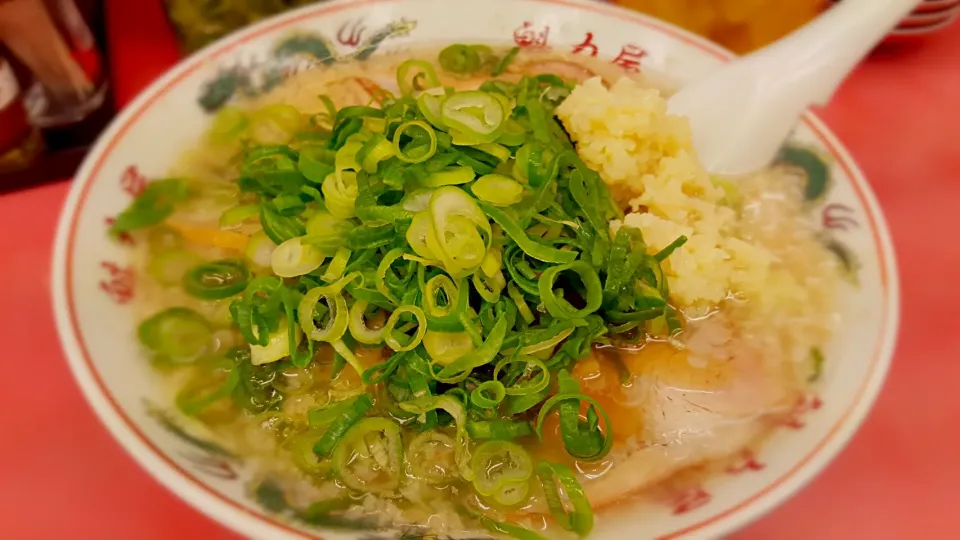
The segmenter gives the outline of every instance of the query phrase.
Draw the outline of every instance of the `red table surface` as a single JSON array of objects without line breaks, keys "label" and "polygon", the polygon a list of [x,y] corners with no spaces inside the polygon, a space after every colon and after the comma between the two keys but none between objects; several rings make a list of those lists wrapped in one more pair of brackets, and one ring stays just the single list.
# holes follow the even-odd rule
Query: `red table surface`
[{"label": "red table surface", "polygon": [[[771,514],[731,537],[737,539],[899,539],[960,537],[960,469],[959,465],[960,382],[960,289],[951,281],[960,275],[960,244],[955,236],[960,229],[960,24],[917,45],[875,53],[847,82],[822,115],[864,168],[889,221],[900,262],[903,296],[903,314],[900,340],[890,377],[873,412],[847,449],[809,486]],[[0,342],[7,375],[0,376],[0,539],[235,539],[239,537],[199,514],[155,482],[115,443],[84,401],[69,372],[55,332],[50,295],[50,264],[55,224],[70,183],[64,182],[0,196]],[[157,0],[112,0],[108,4],[117,100],[124,104],[179,57]]]}]

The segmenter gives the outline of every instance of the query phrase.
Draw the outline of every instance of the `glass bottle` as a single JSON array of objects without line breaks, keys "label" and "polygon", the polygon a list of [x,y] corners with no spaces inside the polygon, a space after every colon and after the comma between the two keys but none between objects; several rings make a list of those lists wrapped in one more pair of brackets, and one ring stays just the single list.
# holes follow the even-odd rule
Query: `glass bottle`
[{"label": "glass bottle", "polygon": [[31,123],[43,129],[79,123],[103,105],[107,89],[98,50],[93,36],[73,0],[50,0],[49,4],[41,0],[4,0],[0,5],[0,36],[15,56],[33,72],[34,80],[24,94],[24,102]]}]

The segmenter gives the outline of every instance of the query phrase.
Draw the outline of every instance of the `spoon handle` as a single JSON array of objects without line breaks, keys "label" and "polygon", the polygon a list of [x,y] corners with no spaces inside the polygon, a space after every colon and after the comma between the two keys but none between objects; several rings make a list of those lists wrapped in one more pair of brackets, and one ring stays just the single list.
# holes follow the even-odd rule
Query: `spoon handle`
[{"label": "spoon handle", "polygon": [[781,84],[801,84],[807,87],[812,104],[825,105],[846,76],[897,24],[923,0],[842,0],[822,15],[792,34],[757,53],[754,59],[743,60],[762,64],[768,78],[777,78]]}]

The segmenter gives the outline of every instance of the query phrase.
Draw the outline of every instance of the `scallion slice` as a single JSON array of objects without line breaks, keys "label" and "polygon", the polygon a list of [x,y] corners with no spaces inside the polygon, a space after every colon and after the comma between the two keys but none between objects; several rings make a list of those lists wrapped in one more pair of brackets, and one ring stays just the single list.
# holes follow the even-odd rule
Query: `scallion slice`
[{"label": "scallion slice", "polygon": [[[402,161],[413,164],[428,160],[435,155],[437,148],[437,137],[433,127],[421,121],[411,121],[400,125],[396,130],[393,137],[393,147],[396,157]],[[413,139],[403,145],[402,140],[404,134]]]},{"label": "scallion slice", "polygon": [[[426,318],[423,312],[419,307],[410,305],[402,305],[392,312],[382,331],[386,344],[392,349],[399,352],[411,350],[419,345],[423,338],[427,329],[427,323]],[[417,330],[413,337],[406,337],[407,341],[405,344],[400,342],[396,332],[394,332],[401,318],[404,314],[410,314],[415,318]]]},{"label": "scallion slice", "polygon": [[495,407],[506,397],[506,391],[503,384],[495,380],[490,380],[479,384],[473,391],[470,396],[471,403],[483,409],[490,409]]},{"label": "scallion slice", "polygon": [[[565,529],[575,532],[581,536],[586,536],[593,528],[594,521],[591,507],[584,491],[571,470],[564,465],[541,461],[537,466],[537,475],[543,486],[549,508],[558,524]],[[564,494],[573,510],[568,512],[563,496]]]},{"label": "scallion slice", "polygon": [[289,278],[308,274],[321,266],[326,257],[325,253],[313,245],[304,242],[304,237],[296,237],[285,241],[274,250],[271,255],[271,268],[276,275],[285,278]]},{"label": "scallion slice", "polygon": [[[389,492],[398,489],[403,475],[403,451],[399,424],[389,419],[380,417],[372,417],[358,421],[345,433],[333,452],[334,470],[339,478],[348,488],[362,492]],[[329,433],[335,428],[331,427]]]},{"label": "scallion slice", "polygon": [[477,492],[483,496],[492,497],[503,505],[519,504],[525,499],[529,488],[528,481],[534,474],[532,459],[527,451],[517,444],[502,440],[492,440],[484,443],[476,449],[472,458],[471,467],[474,477],[472,481]]},{"label": "scallion slice", "polygon": [[166,360],[177,362],[191,362],[196,360],[209,350],[211,345],[212,329],[207,320],[196,311],[183,307],[173,307],[160,312],[145,320],[138,328],[138,336],[140,341],[148,350]]},{"label": "scallion slice", "polygon": [[456,468],[455,455],[456,442],[452,437],[436,430],[429,430],[418,434],[410,441],[406,455],[412,471],[415,476],[433,484],[442,484],[453,481],[458,475]]},{"label": "scallion slice", "polygon": [[500,101],[488,93],[480,91],[465,91],[452,94],[441,104],[441,117],[444,123],[454,130],[473,139],[476,144],[488,143],[496,140],[506,116],[503,106]]},{"label": "scallion slice", "polygon": [[467,416],[463,403],[452,396],[446,395],[425,397],[398,404],[403,411],[421,415],[436,409],[443,409],[453,417],[456,427],[456,438],[455,459],[461,476],[468,481],[474,479],[474,473],[470,466],[470,456],[468,444],[469,439],[466,430]]},{"label": "scallion slice", "polygon": [[433,65],[427,62],[419,60],[407,60],[399,65],[397,75],[397,84],[402,94],[406,96],[412,94],[416,91],[437,87],[440,83]]},{"label": "scallion slice", "polygon": [[475,183],[471,186],[471,190],[476,197],[481,200],[495,206],[509,206],[517,203],[522,200],[523,191],[523,186],[511,178],[500,174],[490,174],[478,178]]},{"label": "scallion slice", "polygon": [[[327,431],[314,447],[314,452],[323,457],[329,457],[340,440],[348,431],[362,416],[373,407],[373,402],[367,394],[362,394],[336,407],[327,414],[322,415],[316,414],[309,419],[312,426],[328,425]],[[329,423],[326,418],[330,418]]]}]

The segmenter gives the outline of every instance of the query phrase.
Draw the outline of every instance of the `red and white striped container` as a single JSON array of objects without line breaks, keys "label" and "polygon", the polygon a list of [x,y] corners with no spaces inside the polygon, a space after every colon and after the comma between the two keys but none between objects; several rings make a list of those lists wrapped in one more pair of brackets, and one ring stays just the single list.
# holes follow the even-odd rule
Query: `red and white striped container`
[{"label": "red and white striped container", "polygon": [[[960,14],[960,0],[925,0],[908,15],[891,33],[886,41],[898,41],[931,34],[948,27]],[[841,0],[833,0],[836,2]]]}]

